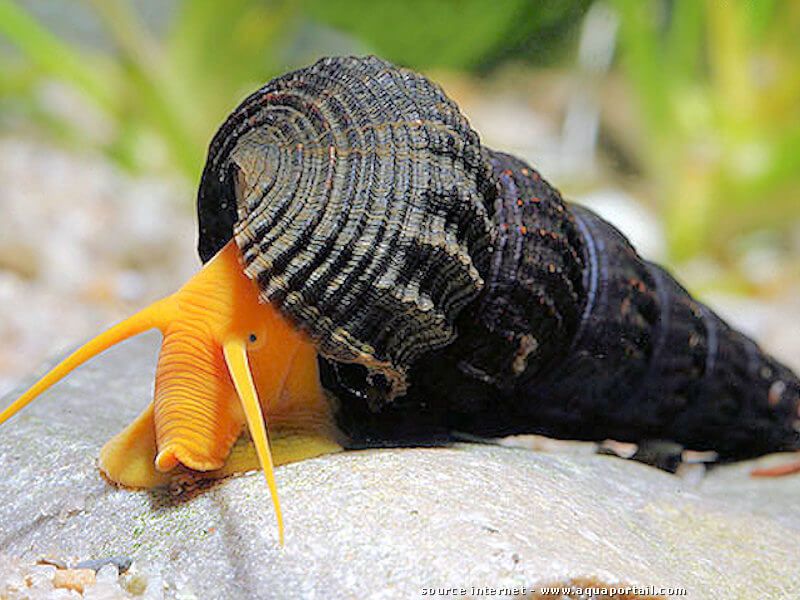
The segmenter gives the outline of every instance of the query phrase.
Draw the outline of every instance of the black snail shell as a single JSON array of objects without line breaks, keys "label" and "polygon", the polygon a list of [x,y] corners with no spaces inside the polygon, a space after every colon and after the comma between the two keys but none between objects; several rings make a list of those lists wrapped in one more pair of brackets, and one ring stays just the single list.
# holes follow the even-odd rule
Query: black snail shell
[{"label": "black snail shell", "polygon": [[639,257],[622,234],[591,212],[570,205],[532,168],[516,158],[484,148],[455,104],[422,75],[370,58],[328,58],[272,81],[242,102],[213,138],[198,197],[201,257],[207,261],[233,236],[243,253],[247,275],[258,283],[263,299],[274,303],[318,344],[323,385],[338,398],[337,421],[353,445],[447,440],[456,432],[487,436],[534,432],[568,438],[633,441],[669,439],[696,450],[714,449],[725,459],[800,448],[798,430],[800,383],[795,375],[696,301],[663,270]]},{"label": "black snail shell", "polygon": [[200,251],[203,261],[210,259],[233,235],[244,256],[247,275],[258,282],[264,299],[275,303],[315,339],[322,354],[338,361],[361,363],[386,376],[395,395],[405,389],[406,370],[421,354],[454,341],[454,316],[481,291],[490,260],[493,231],[484,202],[494,193],[488,164],[482,154],[479,139],[451,100],[418,73],[398,69],[376,58],[330,58],[274,80],[247,98],[223,125],[212,141],[199,195]]}]

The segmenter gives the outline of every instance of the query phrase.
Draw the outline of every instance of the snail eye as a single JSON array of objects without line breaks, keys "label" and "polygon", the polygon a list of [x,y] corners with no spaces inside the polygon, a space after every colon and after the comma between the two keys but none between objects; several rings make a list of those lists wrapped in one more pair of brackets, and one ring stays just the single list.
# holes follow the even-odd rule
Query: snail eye
[{"label": "snail eye", "polygon": [[246,346],[248,350],[252,352],[261,350],[269,338],[266,331],[255,328],[247,333],[246,336]]}]

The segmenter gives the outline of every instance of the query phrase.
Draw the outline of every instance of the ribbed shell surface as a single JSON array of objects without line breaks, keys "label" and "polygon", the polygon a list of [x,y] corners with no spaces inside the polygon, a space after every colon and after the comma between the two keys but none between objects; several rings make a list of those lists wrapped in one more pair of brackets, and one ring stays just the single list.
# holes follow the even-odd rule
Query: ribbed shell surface
[{"label": "ribbed shell surface", "polygon": [[201,258],[208,261],[233,235],[242,252],[246,274],[258,283],[264,300],[274,303],[312,336],[323,355],[341,362],[357,362],[386,377],[390,397],[404,391],[406,370],[420,355],[453,342],[456,335],[454,324],[457,313],[480,293],[488,270],[495,232],[488,215],[496,190],[477,135],[442,90],[419,74],[370,58],[328,58],[272,81],[242,102],[213,139],[198,198]]}]

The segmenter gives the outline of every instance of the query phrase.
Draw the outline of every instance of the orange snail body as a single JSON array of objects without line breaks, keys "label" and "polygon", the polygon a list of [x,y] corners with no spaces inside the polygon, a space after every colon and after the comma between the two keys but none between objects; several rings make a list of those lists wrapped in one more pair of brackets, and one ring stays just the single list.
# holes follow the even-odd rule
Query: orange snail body
[{"label": "orange snail body", "polygon": [[[99,467],[111,482],[134,488],[151,488],[166,484],[175,468],[204,472],[204,476],[213,478],[263,467],[283,532],[272,466],[340,450],[329,414],[329,405],[320,386],[316,350],[312,343],[271,305],[261,302],[256,284],[244,275],[239,250],[231,241],[175,294],[163,299],[90,341],[63,361],[0,415],[2,424],[66,374],[110,346],[155,327],[164,334],[156,375],[154,400],[133,423],[109,441],[101,450]],[[253,443],[231,451],[246,425]],[[271,425],[272,445],[268,440],[265,421]]]}]

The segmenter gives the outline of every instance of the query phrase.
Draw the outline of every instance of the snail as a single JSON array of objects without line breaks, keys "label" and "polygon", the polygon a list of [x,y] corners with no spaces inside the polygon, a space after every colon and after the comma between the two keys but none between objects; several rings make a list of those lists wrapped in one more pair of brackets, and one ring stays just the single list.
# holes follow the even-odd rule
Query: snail
[{"label": "snail", "polygon": [[[273,80],[241,102],[212,139],[198,194],[199,253],[205,266],[180,290],[103,333],[73,353],[0,414],[1,424],[80,364],[120,341],[155,327],[163,333],[152,404],[100,451],[99,468],[110,481],[129,488],[164,486],[173,470],[187,469],[213,478],[261,467],[272,495],[281,543],[284,529],[272,467],[349,448],[446,443],[464,434],[486,438],[525,433],[584,440],[671,440],[690,450],[714,450],[722,461],[800,449],[800,379],[692,297],[663,269],[641,258],[618,230],[585,208],[569,204],[529,164],[485,147],[453,101],[424,76],[373,57],[331,57]],[[800,462],[754,473],[777,475],[799,470]]]}]

